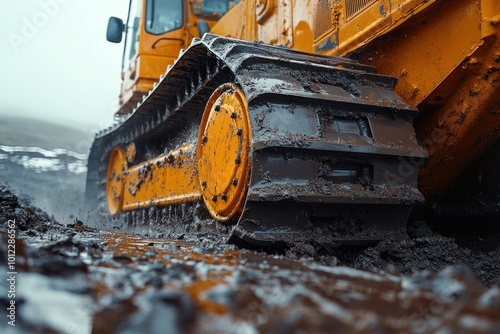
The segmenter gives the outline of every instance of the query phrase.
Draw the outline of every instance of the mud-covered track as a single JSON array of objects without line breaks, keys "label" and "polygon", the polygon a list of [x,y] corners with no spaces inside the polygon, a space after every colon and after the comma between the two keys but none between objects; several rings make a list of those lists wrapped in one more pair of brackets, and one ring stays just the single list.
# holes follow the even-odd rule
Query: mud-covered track
[{"label": "mud-covered track", "polygon": [[[402,176],[398,168],[405,160],[420,161],[426,156],[417,143],[411,124],[416,111],[394,93],[395,78],[375,74],[375,69],[344,58],[324,57],[261,44],[238,41],[207,34],[181,53],[177,61],[138,107],[118,126],[98,134],[90,154],[86,193],[92,205],[106,212],[106,169],[110,152],[115,147],[124,147],[133,141],[138,153],[131,165],[140,164],[149,169],[149,159],[173,150],[188,142],[196,146],[200,121],[210,95],[221,85],[232,82],[241,88],[246,96],[251,133],[250,163],[251,169],[242,217],[233,217],[233,242],[241,240],[262,246],[272,246],[292,243],[297,239],[317,237],[318,233],[332,243],[357,243],[374,242],[390,236],[402,236],[411,207],[423,199],[416,186],[416,169]],[[165,220],[164,209],[151,209],[155,220]],[[126,212],[126,221],[132,223],[137,214]]]}]

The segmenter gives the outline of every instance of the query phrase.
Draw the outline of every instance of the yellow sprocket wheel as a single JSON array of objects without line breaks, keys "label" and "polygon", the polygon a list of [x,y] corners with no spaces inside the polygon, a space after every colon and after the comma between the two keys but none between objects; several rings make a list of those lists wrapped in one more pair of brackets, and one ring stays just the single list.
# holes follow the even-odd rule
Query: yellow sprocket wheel
[{"label": "yellow sprocket wheel", "polygon": [[198,173],[203,199],[211,215],[219,221],[226,221],[236,216],[242,212],[249,180],[250,168],[251,129],[249,120],[247,102],[244,92],[233,83],[222,84],[212,95],[205,108],[200,129],[197,148]]}]

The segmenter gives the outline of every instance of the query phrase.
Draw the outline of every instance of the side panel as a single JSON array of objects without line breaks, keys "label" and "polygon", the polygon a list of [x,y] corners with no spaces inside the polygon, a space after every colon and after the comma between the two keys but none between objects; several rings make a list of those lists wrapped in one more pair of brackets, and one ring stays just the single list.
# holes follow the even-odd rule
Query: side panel
[{"label": "side panel", "polygon": [[500,36],[500,1],[482,1],[458,0],[453,2],[447,1],[439,1],[424,7],[419,11],[401,16],[402,22],[391,32],[374,40],[349,55],[363,62],[373,64],[380,73],[398,76],[397,92],[410,104],[418,106],[420,112],[414,124],[421,144],[425,146],[430,158],[420,171],[420,188],[427,198],[443,191],[457,178],[464,169],[468,165],[499,137],[500,129],[500,78],[499,74]]},{"label": "side panel", "polygon": [[[421,186],[427,198],[449,186],[468,164],[498,138],[500,125],[499,106],[500,2],[489,0],[458,0],[454,1],[420,0],[311,0],[302,1],[246,0],[246,38],[329,56],[347,56],[376,67],[379,73],[396,76],[398,80],[396,91],[408,103],[418,107],[420,114],[415,124],[418,137],[429,153],[429,161],[421,171]],[[225,31],[222,26],[218,33]]]}]

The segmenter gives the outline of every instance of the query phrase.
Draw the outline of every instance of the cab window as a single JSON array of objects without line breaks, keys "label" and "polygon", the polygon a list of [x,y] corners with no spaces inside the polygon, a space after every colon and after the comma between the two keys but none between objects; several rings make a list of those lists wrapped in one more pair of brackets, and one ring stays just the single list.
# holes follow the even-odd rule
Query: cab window
[{"label": "cab window", "polygon": [[146,8],[146,31],[153,34],[162,34],[166,32],[178,29],[183,26],[183,0],[148,0]]},{"label": "cab window", "polygon": [[241,0],[191,0],[193,11],[194,14],[199,17],[209,19],[213,19],[217,20],[221,18],[226,12],[237,4]]}]

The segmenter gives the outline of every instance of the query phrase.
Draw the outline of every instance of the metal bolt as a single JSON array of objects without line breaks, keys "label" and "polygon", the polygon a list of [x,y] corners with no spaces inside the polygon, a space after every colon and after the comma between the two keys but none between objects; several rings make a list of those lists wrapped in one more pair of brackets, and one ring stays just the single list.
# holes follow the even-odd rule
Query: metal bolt
[{"label": "metal bolt", "polygon": [[222,105],[218,104],[214,106],[214,110],[217,112],[220,111],[221,107],[221,106]]},{"label": "metal bolt", "polygon": [[226,201],[227,199],[227,194],[223,193],[224,194],[220,194],[222,195],[220,196],[222,200]]},{"label": "metal bolt", "polygon": [[233,112],[230,114],[230,118],[235,119],[237,115],[235,114],[237,113]]},{"label": "metal bolt", "polygon": [[207,142],[208,138],[207,136],[202,136],[202,145],[203,145]]},{"label": "metal bolt", "polygon": [[238,157],[236,158],[235,159],[235,164],[240,164],[241,163],[241,159],[242,158]]},{"label": "metal bolt", "polygon": [[217,196],[215,195],[212,196],[212,201],[215,202],[217,201]]},{"label": "metal bolt", "polygon": [[170,153],[167,157],[167,162],[169,163],[173,163],[175,159],[175,157],[171,154]]},{"label": "metal bolt", "polygon": [[233,186],[236,186],[238,183],[238,179],[237,178],[233,178],[231,183],[232,183]]},{"label": "metal bolt", "polygon": [[237,134],[238,136],[242,136],[243,132],[243,129],[242,128],[238,128],[237,130]]},{"label": "metal bolt", "polygon": [[201,185],[202,185],[203,188],[206,188],[207,184],[207,182],[206,181],[202,181]]}]

